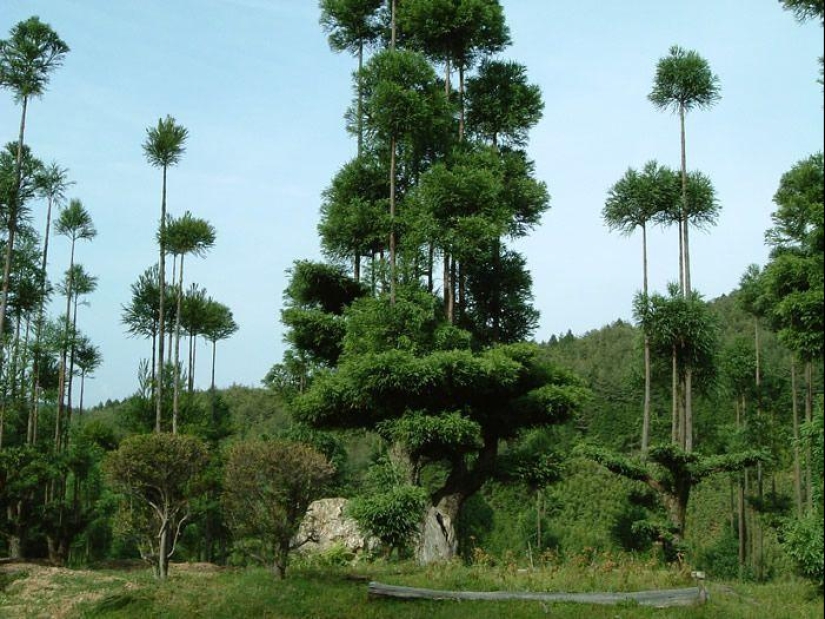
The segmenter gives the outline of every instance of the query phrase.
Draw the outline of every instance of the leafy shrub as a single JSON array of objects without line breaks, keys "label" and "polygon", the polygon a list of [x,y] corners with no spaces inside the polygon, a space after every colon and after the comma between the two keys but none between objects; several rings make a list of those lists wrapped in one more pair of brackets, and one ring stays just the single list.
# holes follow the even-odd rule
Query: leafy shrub
[{"label": "leafy shrub", "polygon": [[238,543],[251,556],[262,562],[273,564],[279,578],[285,578],[289,554],[295,547],[293,540],[311,502],[319,497],[335,471],[322,454],[305,445],[280,441],[250,441],[236,444],[229,450],[225,471],[223,501],[228,523]]}]

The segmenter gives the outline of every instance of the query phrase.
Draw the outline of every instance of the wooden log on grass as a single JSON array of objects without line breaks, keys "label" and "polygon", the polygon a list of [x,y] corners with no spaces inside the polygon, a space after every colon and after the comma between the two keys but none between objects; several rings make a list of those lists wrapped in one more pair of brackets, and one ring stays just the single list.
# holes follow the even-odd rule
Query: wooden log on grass
[{"label": "wooden log on grass", "polygon": [[658,608],[699,605],[706,601],[707,595],[703,587],[623,593],[577,593],[503,592],[467,592],[445,591],[388,585],[377,582],[370,582],[368,591],[370,598],[387,598],[407,600],[466,600],[507,601],[512,600],[550,602],[570,602],[586,604],[609,605],[636,603],[641,606],[649,606]]}]

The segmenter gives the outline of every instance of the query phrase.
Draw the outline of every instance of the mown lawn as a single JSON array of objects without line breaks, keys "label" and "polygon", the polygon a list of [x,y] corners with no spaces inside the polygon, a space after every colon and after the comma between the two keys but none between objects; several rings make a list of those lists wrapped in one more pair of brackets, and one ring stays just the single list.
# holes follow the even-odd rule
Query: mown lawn
[{"label": "mown lawn", "polygon": [[541,617],[602,619],[631,618],[823,618],[823,598],[812,586],[796,581],[758,585],[735,583],[709,583],[710,601],[702,607],[666,609],[643,608],[635,605],[601,606],[531,602],[475,602],[435,601],[405,602],[368,599],[367,586],[370,579],[392,584],[455,590],[568,591],[623,591],[692,586],[688,575],[674,571],[639,565],[631,566],[570,566],[527,571],[506,568],[449,566],[423,569],[410,565],[367,565],[348,568],[295,568],[286,581],[275,580],[270,572],[260,569],[222,569],[202,565],[174,566],[169,582],[157,583],[147,570],[72,571],[32,566],[18,566],[17,570],[0,574],[0,617],[17,618],[44,617],[59,619],[86,618],[189,618],[366,619],[388,618],[435,619],[513,619]]}]

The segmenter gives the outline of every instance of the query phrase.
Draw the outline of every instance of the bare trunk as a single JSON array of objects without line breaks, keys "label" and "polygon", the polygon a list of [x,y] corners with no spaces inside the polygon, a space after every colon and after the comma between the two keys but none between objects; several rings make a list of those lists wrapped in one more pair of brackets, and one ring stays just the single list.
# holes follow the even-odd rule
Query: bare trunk
[{"label": "bare trunk", "polygon": [[[364,42],[361,40],[358,47],[358,73],[357,82],[358,86],[357,105],[357,113],[358,117],[357,122],[357,154],[359,158],[363,155],[363,139],[364,131],[363,120],[364,116],[363,111],[363,79],[362,75],[364,60]],[[360,273],[360,261],[356,266],[356,280],[358,280]]]},{"label": "bare trunk", "polygon": [[435,252],[435,247],[433,242],[430,242],[428,247],[427,278],[427,287],[428,291],[432,294],[434,290],[434,274]]},{"label": "bare trunk", "polygon": [[73,391],[74,363],[76,351],[75,343],[77,330],[77,318],[78,296],[76,293],[73,307],[72,332],[72,337],[70,345],[68,374],[67,383],[66,424],[66,449],[68,449],[68,432],[71,427],[71,423],[73,411],[72,403],[73,399]]},{"label": "bare trunk", "polygon": [[[20,207],[20,190],[22,182],[22,166],[24,141],[28,96],[24,96],[21,103],[22,109],[17,148],[17,154],[15,168],[15,190],[12,207],[8,223],[8,235],[5,256],[3,278],[2,296],[0,296],[0,339],[4,332],[8,302],[12,261],[17,221],[17,213]],[[0,370],[2,370],[3,360],[3,347],[0,345]]]},{"label": "bare trunk", "polygon": [[687,453],[693,453],[693,425],[692,402],[692,377],[693,375],[692,368],[688,367],[685,372],[684,385],[685,418],[684,419],[684,448]]},{"label": "bare trunk", "polygon": [[[646,331],[644,337],[644,389],[643,422],[641,448],[642,454],[646,455],[648,451],[650,441],[651,409],[651,362],[650,339]],[[647,241],[647,230],[646,225],[642,224],[643,250],[643,292],[646,304],[649,291],[648,268]]]},{"label": "bare trunk", "polygon": [[166,209],[167,169],[164,165],[162,176],[162,195],[159,252],[159,317],[157,346],[158,350],[158,364],[155,394],[156,398],[156,409],[155,432],[160,434],[162,426],[163,382],[164,349],[165,333],[165,247]]},{"label": "bare trunk", "polygon": [[466,119],[465,100],[465,64],[463,61],[458,63],[459,81],[459,141],[463,143],[465,136]]},{"label": "bare trunk", "polygon": [[795,358],[791,358],[791,365],[792,412],[794,456],[794,486],[797,514],[798,518],[802,518],[803,508],[803,499],[801,477],[801,455],[799,446],[800,436],[800,427],[798,409],[797,389],[796,366]]},{"label": "bare trunk", "polygon": [[676,346],[672,346],[672,377],[671,381],[672,395],[672,434],[671,438],[673,444],[678,445],[682,444],[679,438],[679,425],[678,386],[678,372]]},{"label": "bare trunk", "polygon": [[418,562],[423,565],[451,560],[457,556],[458,548],[455,526],[463,497],[458,494],[451,494],[440,499],[436,505],[429,507],[424,517],[421,530],[417,552]]},{"label": "bare trunk", "polygon": [[61,423],[65,413],[65,407],[67,362],[68,348],[67,343],[69,338],[71,326],[71,301],[73,290],[73,270],[75,250],[75,240],[73,237],[71,246],[66,295],[66,321],[64,329],[64,341],[61,347],[61,355],[59,368],[58,385],[58,396],[57,409],[55,417],[55,428],[54,443],[55,451],[59,451],[61,447],[61,437],[64,430]]},{"label": "bare trunk", "polygon": [[686,297],[690,296],[691,288],[690,283],[687,241],[688,236],[687,231],[689,223],[688,215],[687,192],[686,136],[685,125],[685,121],[686,111],[684,105],[680,105],[679,113],[680,115],[681,139],[681,170],[682,192],[682,202],[680,216],[680,277],[682,293]]},{"label": "bare trunk", "polygon": [[211,389],[214,394],[215,388],[215,376],[216,354],[216,339],[212,343],[212,357],[211,380]]},{"label": "bare trunk", "polygon": [[454,301],[452,293],[453,289],[450,264],[451,264],[451,259],[449,254],[445,247],[443,261],[443,290],[445,306],[445,313],[448,322],[453,323],[454,319]]},{"label": "bare trunk", "polygon": [[747,474],[740,475],[738,490],[738,558],[740,569],[745,567],[747,560],[747,538],[746,511],[745,494],[747,479]]},{"label": "bare trunk", "polygon": [[191,394],[194,390],[194,380],[196,368],[197,346],[197,337],[193,334],[192,339],[191,365],[190,368],[190,383],[189,388]]},{"label": "bare trunk", "polygon": [[[397,282],[396,263],[397,258],[396,253],[396,176],[397,154],[396,152],[397,144],[394,137],[391,141],[390,184],[390,236],[389,240],[390,260],[390,295],[391,305],[395,305],[396,297],[396,286]],[[395,10],[395,2],[393,2],[393,10]]]},{"label": "bare trunk", "polygon": [[159,536],[158,561],[157,573],[159,580],[166,580],[168,577],[169,551],[168,553],[169,541],[169,523],[164,521]]},{"label": "bare trunk", "polygon": [[82,417],[84,407],[84,399],[85,383],[86,373],[84,370],[81,374],[80,392],[79,401],[79,412]]},{"label": "bare trunk", "polygon": [[181,326],[180,319],[182,304],[182,299],[184,268],[184,257],[182,253],[180,258],[178,288],[175,323],[175,336],[174,357],[173,408],[172,431],[173,435],[178,433],[179,406],[180,394],[180,374],[179,370],[180,362],[180,334]]},{"label": "bare trunk", "polygon": [[[805,396],[805,415],[806,423],[810,425],[812,423],[813,401],[813,365],[811,360],[806,361],[805,372],[806,387]],[[812,441],[807,439],[805,456],[806,460],[806,505],[808,513],[812,513],[813,509],[813,490],[812,467]]]},{"label": "bare trunk", "polygon": [[391,0],[391,49],[395,50],[397,42],[397,0]]}]

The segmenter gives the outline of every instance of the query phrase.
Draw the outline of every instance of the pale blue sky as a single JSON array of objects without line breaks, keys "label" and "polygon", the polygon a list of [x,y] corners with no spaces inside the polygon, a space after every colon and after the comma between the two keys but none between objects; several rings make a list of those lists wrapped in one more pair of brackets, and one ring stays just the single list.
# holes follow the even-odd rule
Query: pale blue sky
[{"label": "pale blue sky", "polygon": [[[188,152],[169,178],[169,210],[178,216],[188,209],[217,227],[218,245],[205,260],[189,260],[186,275],[232,308],[241,331],[219,347],[217,383],[256,385],[284,350],[279,314],[286,270],[294,260],[320,256],[316,232],[320,194],[338,168],[354,155],[355,145],[343,129],[343,115],[351,97],[352,58],[331,53],[318,23],[317,2],[309,0],[0,0],[0,39],[17,22],[34,14],[50,24],[73,49],[43,98],[31,104],[27,140],[38,157],[68,167],[76,184],[69,195],[82,199],[100,231],[96,241],[78,247],[77,259],[101,279],[98,291],[81,311],[80,326],[102,348],[104,364],[87,387],[87,403],[126,396],[135,390],[137,364],[150,353],[147,341],[126,339],[120,322],[121,306],[129,300],[129,285],[157,259],[153,235],[159,212],[160,173],[145,163],[141,149],[147,127],[169,113],[190,130]],[[533,274],[536,303],[542,314],[537,340],[569,329],[579,334],[619,318],[630,319],[632,296],[640,286],[640,240],[608,233],[600,218],[607,189],[631,166],[640,167],[652,157],[675,168],[679,161],[678,119],[654,109],[647,100],[657,60],[674,44],[699,51],[720,77],[724,97],[717,107],[688,117],[688,165],[711,176],[724,209],[716,229],[692,235],[693,284],[710,299],[734,288],[747,265],[766,261],[763,233],[770,224],[771,200],[781,176],[798,160],[823,148],[822,88],[816,83],[824,36],[818,24],[799,25],[775,0],[603,0],[577,3],[542,0],[502,0],[515,44],[501,56],[527,64],[530,79],[541,86],[546,101],[545,118],[533,133],[529,150],[554,199],[541,227],[520,244]],[[661,291],[678,273],[675,231],[655,232],[651,241],[652,285]],[[3,141],[15,140],[19,113],[8,93],[0,93],[0,129]],[[66,267],[68,242],[57,238],[50,259],[53,276]],[[199,353],[198,386],[208,387],[208,356],[205,347]],[[44,205],[35,204],[35,222],[44,221]]]}]

